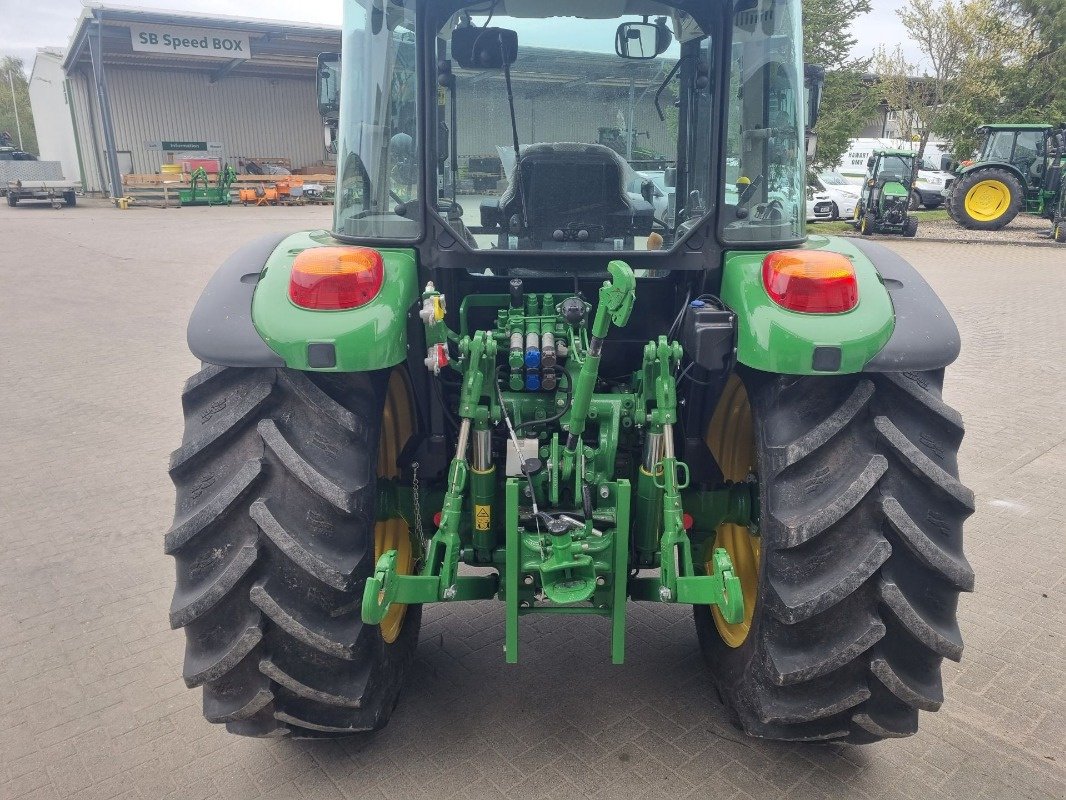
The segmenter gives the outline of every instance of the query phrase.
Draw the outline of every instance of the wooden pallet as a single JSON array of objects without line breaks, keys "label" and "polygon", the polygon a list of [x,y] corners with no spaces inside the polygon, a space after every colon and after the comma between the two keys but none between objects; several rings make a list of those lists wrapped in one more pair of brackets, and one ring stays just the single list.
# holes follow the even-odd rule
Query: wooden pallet
[{"label": "wooden pallet", "polygon": [[136,206],[158,208],[180,208],[182,204],[179,191],[181,184],[160,184],[153,186],[138,186],[124,185],[123,194],[131,200],[131,205]]}]

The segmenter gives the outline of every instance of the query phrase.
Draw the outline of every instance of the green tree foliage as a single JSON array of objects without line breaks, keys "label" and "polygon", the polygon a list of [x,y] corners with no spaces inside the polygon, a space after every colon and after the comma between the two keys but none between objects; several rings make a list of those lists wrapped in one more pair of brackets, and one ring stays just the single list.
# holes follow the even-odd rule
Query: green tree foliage
[{"label": "green tree foliage", "polygon": [[899,114],[902,138],[919,140],[915,169],[920,164],[927,144],[934,131],[944,131],[943,121],[958,94],[961,81],[968,80],[992,53],[1002,55],[1003,50],[998,39],[986,41],[984,37],[991,33],[984,24],[974,25],[979,16],[983,21],[990,0],[909,0],[898,14],[910,37],[925,59],[925,70],[907,60],[900,46],[889,52],[883,46],[875,52],[872,66],[878,77],[877,91],[888,107]]},{"label": "green tree foliage", "polygon": [[[1057,76],[1053,67],[1054,49],[1037,24],[1016,7],[999,0],[972,0],[963,6],[965,13],[964,22],[968,37],[964,43],[966,65],[952,87],[950,99],[937,130],[953,143],[954,154],[960,158],[969,155],[976,144],[976,129],[980,124],[996,122],[1049,122],[1066,117],[1066,70],[1066,61],[1060,66]],[[1057,49],[1062,52],[1061,40]]]},{"label": "green tree foliage", "polygon": [[864,122],[874,114],[876,101],[863,79],[869,67],[869,59],[854,58],[850,55],[857,41],[852,31],[855,21],[872,10],[870,0],[805,0],[803,4],[803,20],[804,56],[807,63],[823,65],[827,70],[820,108],[820,117],[815,130],[818,137],[815,161],[809,166],[815,171],[832,168],[838,164],[848,147],[848,141],[858,135]]},{"label": "green tree foliage", "polygon": [[[18,147],[18,138],[15,109],[18,111],[18,122],[21,124],[23,147],[27,152],[38,153],[38,146],[30,104],[28,90],[28,80],[24,71],[24,64],[20,58],[5,55],[0,61],[0,130],[9,132],[15,146]],[[11,88],[12,82],[14,86],[14,104],[13,106]]]}]

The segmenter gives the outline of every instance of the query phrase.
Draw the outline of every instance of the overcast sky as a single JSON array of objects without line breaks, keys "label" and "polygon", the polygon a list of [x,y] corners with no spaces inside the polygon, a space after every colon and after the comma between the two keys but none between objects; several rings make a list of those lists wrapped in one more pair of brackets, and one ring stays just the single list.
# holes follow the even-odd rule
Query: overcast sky
[{"label": "overcast sky", "polygon": [[[81,0],[0,0],[0,55],[15,55],[23,58],[28,72],[32,66],[36,48],[44,46],[66,47],[82,7]],[[258,0],[254,3],[236,0],[127,0],[114,4],[190,12],[236,15],[339,25],[341,0]],[[859,43],[856,54],[867,55],[878,45],[883,44],[890,48],[902,42],[910,59],[918,61],[917,52],[905,42],[905,33],[895,13],[905,0],[873,0],[874,11],[857,23],[856,32]]]}]

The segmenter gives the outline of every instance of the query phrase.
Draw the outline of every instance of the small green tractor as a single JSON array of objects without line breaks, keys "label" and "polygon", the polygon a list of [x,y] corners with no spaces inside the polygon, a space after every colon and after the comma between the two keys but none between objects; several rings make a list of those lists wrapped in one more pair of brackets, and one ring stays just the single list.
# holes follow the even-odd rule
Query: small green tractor
[{"label": "small green tractor", "polygon": [[[165,545],[178,573],[169,622],[186,633],[185,683],[202,688],[204,716],[241,735],[341,736],[382,728],[396,706],[416,650],[423,606],[495,599],[505,607],[500,664],[518,663],[533,618],[563,626],[603,625],[606,663],[642,656],[626,644],[627,618],[638,603],[691,608],[699,645],[728,716],[751,736],[783,740],[869,742],[916,733],[919,713],[941,707],[941,661],[963,655],[956,602],[975,582],[963,552],[963,522],[974,510],[973,495],[957,478],[963,420],[942,398],[943,375],[960,351],[959,331],[922,276],[895,253],[869,240],[805,235],[805,154],[817,112],[821,71],[802,64],[800,0],[571,0],[564,6],[539,0],[346,0],[338,98],[321,97],[326,118],[339,106],[337,196],[332,229],[269,234],[235,252],[212,277],[190,318],[187,342],[203,366],[183,388],[185,434],[169,465],[178,500]],[[669,159],[660,178],[676,195],[668,217],[622,153],[598,142],[599,130],[620,117],[648,132],[649,146]],[[466,164],[495,154],[505,164],[499,195],[476,194]],[[563,681],[603,680],[604,675],[567,671]]]},{"label": "small green tractor", "polygon": [[979,230],[998,230],[1006,226],[1021,212],[1052,218],[1062,192],[1062,172],[1066,157],[1061,140],[1066,128],[1066,122],[1056,126],[1045,124],[990,124],[977,129],[983,138],[973,158],[959,163],[945,163],[943,167],[957,175],[949,189],[945,205],[951,217],[963,227]]},{"label": "small green tractor", "polygon": [[879,149],[874,151],[867,161],[867,172],[855,211],[854,221],[857,228],[863,236],[878,233],[897,233],[909,238],[915,237],[918,229],[918,220],[910,214],[910,201],[916,157],[912,151]]}]

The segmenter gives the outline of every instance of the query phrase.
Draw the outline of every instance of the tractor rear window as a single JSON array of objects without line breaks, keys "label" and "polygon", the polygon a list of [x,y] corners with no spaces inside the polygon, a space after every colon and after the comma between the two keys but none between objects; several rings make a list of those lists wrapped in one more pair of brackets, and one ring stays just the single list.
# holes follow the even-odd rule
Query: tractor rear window
[{"label": "tractor rear window", "polygon": [[[439,76],[436,179],[439,212],[471,248],[522,251],[640,251],[663,246],[666,250],[713,207],[710,146],[715,106],[709,75],[714,52],[710,22],[700,22],[665,3],[605,3],[599,0],[575,0],[569,3],[510,0],[477,3],[437,24],[447,73]],[[513,62],[506,66],[496,59],[501,47],[496,30],[517,39]],[[472,42],[493,41],[485,60],[471,62],[463,52]]]}]

